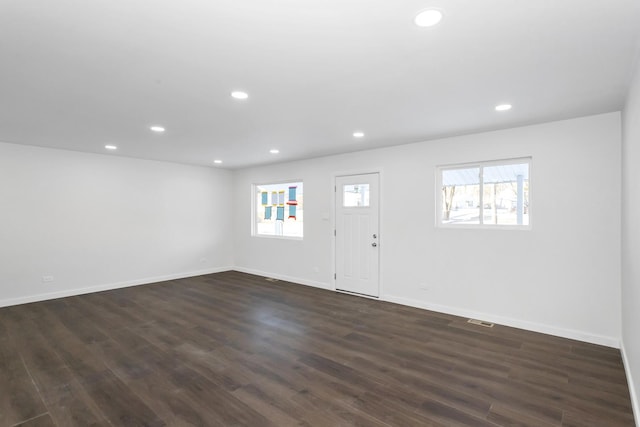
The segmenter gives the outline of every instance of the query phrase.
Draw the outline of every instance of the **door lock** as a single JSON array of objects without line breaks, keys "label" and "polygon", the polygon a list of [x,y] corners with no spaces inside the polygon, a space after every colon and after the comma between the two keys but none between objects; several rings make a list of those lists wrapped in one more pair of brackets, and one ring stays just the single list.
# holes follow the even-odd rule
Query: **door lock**
[{"label": "door lock", "polygon": [[376,244],[375,242],[370,245],[373,247],[377,247],[377,242]]}]

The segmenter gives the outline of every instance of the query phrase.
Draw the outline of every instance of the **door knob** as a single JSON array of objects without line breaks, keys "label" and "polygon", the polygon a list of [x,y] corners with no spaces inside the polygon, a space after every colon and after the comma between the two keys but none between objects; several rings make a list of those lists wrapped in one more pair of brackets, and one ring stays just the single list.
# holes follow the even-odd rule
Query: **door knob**
[{"label": "door knob", "polygon": [[375,242],[370,245],[373,247],[377,247],[377,242],[376,244]]}]

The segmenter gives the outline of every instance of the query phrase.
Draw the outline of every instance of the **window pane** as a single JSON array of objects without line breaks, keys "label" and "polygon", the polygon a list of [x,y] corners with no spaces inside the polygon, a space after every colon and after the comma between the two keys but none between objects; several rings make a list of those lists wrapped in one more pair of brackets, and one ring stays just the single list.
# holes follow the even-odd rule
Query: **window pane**
[{"label": "window pane", "polygon": [[528,203],[529,199],[529,163],[512,164],[483,167],[484,198],[483,221],[485,225],[529,225]]},{"label": "window pane", "polygon": [[480,168],[467,168],[442,170],[442,195],[443,199],[442,206],[442,224],[479,224],[480,211],[479,202],[480,183],[479,178]]},{"label": "window pane", "polygon": [[352,184],[348,185],[343,185],[343,207],[369,207],[369,184]]},{"label": "window pane", "polygon": [[292,182],[290,183],[268,184],[261,184],[255,185],[256,193],[256,211],[254,212],[255,230],[255,235],[277,236],[290,237],[303,237],[303,217],[304,213],[303,204],[303,182]]}]

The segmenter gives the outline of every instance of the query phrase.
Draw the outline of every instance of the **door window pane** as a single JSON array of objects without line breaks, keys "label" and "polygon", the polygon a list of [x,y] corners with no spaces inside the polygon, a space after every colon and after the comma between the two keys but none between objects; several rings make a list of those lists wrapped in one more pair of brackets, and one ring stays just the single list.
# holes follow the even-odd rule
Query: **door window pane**
[{"label": "door window pane", "polygon": [[347,185],[343,185],[343,207],[369,207],[369,184],[349,184]]}]

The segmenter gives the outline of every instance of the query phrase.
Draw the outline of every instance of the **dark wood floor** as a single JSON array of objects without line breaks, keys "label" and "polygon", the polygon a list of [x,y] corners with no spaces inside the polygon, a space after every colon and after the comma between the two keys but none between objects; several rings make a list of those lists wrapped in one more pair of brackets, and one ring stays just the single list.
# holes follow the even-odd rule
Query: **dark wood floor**
[{"label": "dark wood floor", "polygon": [[136,425],[305,426],[634,426],[629,395],[619,351],[613,349],[500,326],[490,329],[465,323],[467,319],[280,282],[270,283],[260,277],[230,272],[0,309],[0,426],[132,426]]}]

